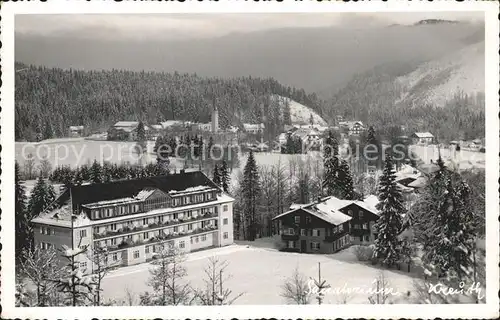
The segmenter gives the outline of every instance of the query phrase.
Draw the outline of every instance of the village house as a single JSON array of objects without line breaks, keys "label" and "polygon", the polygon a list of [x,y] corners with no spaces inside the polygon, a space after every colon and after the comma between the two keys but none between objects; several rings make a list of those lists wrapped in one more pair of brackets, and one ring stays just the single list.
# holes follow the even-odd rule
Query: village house
[{"label": "village house", "polygon": [[364,130],[365,132],[365,127],[361,121],[341,121],[343,122],[339,122],[339,126],[349,135],[360,135]]},{"label": "village house", "polygon": [[248,133],[256,134],[260,133],[263,133],[265,126],[263,123],[257,124],[253,124],[245,123],[243,124],[244,130]]},{"label": "village house", "polygon": [[[107,140],[114,141],[137,141],[137,130],[139,123],[138,121],[120,121],[115,123],[112,127],[108,129],[107,134]],[[150,129],[148,126],[144,125],[145,132],[146,138],[148,138]]]},{"label": "village house", "polygon": [[69,130],[71,138],[72,137],[81,137],[83,136],[84,126],[69,126]]},{"label": "village house", "polygon": [[65,190],[47,210],[32,220],[35,245],[42,249],[52,248],[61,249],[63,245],[71,249],[88,246],[88,255],[77,256],[80,267],[88,272],[93,270],[91,259],[95,247],[106,248],[110,255],[109,266],[127,266],[145,262],[154,259],[162,244],[173,245],[184,251],[189,252],[233,244],[233,227],[232,208],[234,199],[226,194],[200,171],[190,172],[181,171],[181,173],[133,180],[125,180],[108,183],[74,186]]},{"label": "village house", "polygon": [[434,136],[429,132],[415,132],[412,136],[412,138],[413,144],[424,145],[432,144],[434,140]]},{"label": "village house", "polygon": [[291,206],[290,210],[277,216],[273,220],[277,225],[285,251],[290,251],[312,253],[333,253],[353,244],[371,244],[376,238],[373,227],[379,216],[376,207],[378,200],[376,196],[369,196],[364,201],[354,200],[343,200],[330,196],[309,204],[296,204]]}]

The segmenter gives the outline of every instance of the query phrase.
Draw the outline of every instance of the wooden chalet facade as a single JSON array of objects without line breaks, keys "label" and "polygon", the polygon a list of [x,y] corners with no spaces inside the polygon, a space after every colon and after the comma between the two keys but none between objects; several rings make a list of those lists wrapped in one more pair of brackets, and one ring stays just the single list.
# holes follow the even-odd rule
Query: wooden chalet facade
[{"label": "wooden chalet facade", "polygon": [[279,215],[273,219],[276,223],[283,242],[284,251],[312,253],[333,253],[353,244],[372,244],[376,235],[373,227],[378,217],[376,207],[376,196],[372,196],[362,201],[341,200],[334,197],[321,199],[314,203],[303,205],[292,205],[291,210]]}]

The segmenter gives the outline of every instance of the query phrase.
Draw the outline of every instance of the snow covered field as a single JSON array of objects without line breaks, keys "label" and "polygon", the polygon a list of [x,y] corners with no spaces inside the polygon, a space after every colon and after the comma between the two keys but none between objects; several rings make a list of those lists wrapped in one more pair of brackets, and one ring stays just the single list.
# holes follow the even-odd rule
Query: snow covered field
[{"label": "snow covered field", "polygon": [[463,150],[456,152],[452,151],[448,148],[441,148],[439,152],[437,146],[433,145],[428,146],[424,146],[412,145],[411,150],[416,153],[417,156],[426,163],[430,163],[431,160],[435,162],[438,158],[440,152],[443,159],[447,164],[453,163],[458,164],[460,169],[480,168],[485,169],[485,153]]},{"label": "snow covered field", "polygon": [[[367,290],[373,287],[373,282],[379,274],[379,268],[358,262],[353,253],[349,250],[330,255],[305,254],[280,252],[272,248],[272,239],[260,239],[253,243],[241,243],[222,248],[218,248],[189,254],[185,265],[188,271],[188,276],[184,279],[197,289],[203,285],[204,270],[210,257],[216,255],[221,259],[230,262],[226,272],[233,277],[226,282],[228,288],[235,293],[246,292],[233,304],[243,304],[247,305],[258,304],[285,304],[286,302],[280,295],[282,285],[286,278],[290,277],[297,266],[303,276],[317,278],[318,272],[318,262],[320,262],[322,278],[331,286],[332,290],[346,288],[352,288],[359,292],[349,297],[347,303],[354,303],[365,304],[369,303]],[[126,299],[128,289],[137,303],[140,293],[149,290],[146,284],[149,275],[148,268],[152,266],[148,263],[119,269],[110,274],[104,279],[103,288],[104,297],[119,300]],[[405,271],[385,270],[385,275],[393,292],[399,292],[390,298],[395,303],[405,303],[407,290],[412,290],[412,278]],[[339,304],[344,297],[340,294],[331,292],[325,296],[324,303]],[[316,303],[313,296],[312,303]]]}]

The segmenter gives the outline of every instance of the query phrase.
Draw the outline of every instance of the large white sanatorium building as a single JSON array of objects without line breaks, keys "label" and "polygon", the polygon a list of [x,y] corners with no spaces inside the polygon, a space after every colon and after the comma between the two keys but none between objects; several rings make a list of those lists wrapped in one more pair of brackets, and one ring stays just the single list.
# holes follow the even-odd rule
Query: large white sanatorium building
[{"label": "large white sanatorium building", "polygon": [[93,249],[97,247],[105,247],[109,253],[108,264],[115,266],[126,266],[145,262],[153,259],[161,244],[174,245],[187,252],[229,245],[233,243],[233,198],[222,192],[220,188],[202,173],[198,171],[132,180],[117,181],[108,183],[74,186],[64,191],[57,199],[51,208],[32,220],[35,234],[35,245],[42,249],[53,247],[59,249],[64,245],[73,249],[83,246],[88,246],[88,254],[77,256],[81,267],[91,271],[91,257]]}]

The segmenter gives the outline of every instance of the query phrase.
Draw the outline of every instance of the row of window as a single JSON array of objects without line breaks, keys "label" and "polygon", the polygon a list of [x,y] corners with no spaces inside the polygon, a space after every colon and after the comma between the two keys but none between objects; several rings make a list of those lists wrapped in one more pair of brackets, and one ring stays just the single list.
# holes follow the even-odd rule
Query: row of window
[{"label": "row of window", "polygon": [[[295,215],[294,217],[294,221],[296,224],[300,224],[301,218],[301,216],[299,215]],[[363,218],[364,214],[362,210],[358,211],[358,218]],[[305,216],[306,224],[310,223],[311,221],[311,217],[309,216]],[[347,214],[352,217],[353,216],[353,212],[352,210],[348,210]]]},{"label": "row of window", "polygon": [[40,234],[51,235],[55,235],[55,229],[52,229],[48,227],[40,227]]},{"label": "row of window", "polygon": [[[313,229],[311,230],[309,229],[311,231],[309,235],[318,237],[321,236],[321,230],[319,229]],[[287,228],[289,229],[285,229],[283,234],[288,235],[295,235],[295,229],[293,228]],[[340,226],[336,226],[333,228],[332,229],[334,233],[338,232],[342,232],[344,229],[343,225],[338,225]],[[300,235],[303,236],[307,236],[307,229],[300,229]]]},{"label": "row of window", "polygon": [[[120,243],[125,240],[133,241],[133,238],[139,238],[135,240],[148,240],[149,238],[159,236],[160,234],[167,235],[182,232],[187,232],[192,231],[198,229],[200,225],[196,223],[192,224],[178,226],[174,226],[173,228],[167,228],[159,230],[145,232],[133,235],[129,235],[125,236],[112,238],[107,240],[100,241],[100,246],[105,247],[103,246],[110,245],[116,245]],[[216,226],[216,219],[211,221],[204,221],[201,223],[201,228],[212,226]],[[215,223],[210,223],[213,221]]]},{"label": "row of window", "polygon": [[[198,217],[198,210],[190,210],[188,211],[175,213],[167,215],[145,218],[142,219],[129,221],[117,224],[115,223],[104,226],[94,228],[94,233],[99,233],[99,229],[103,228],[107,231],[114,231],[118,230],[120,225],[123,226],[125,225],[130,228],[134,226],[134,222],[136,222],[135,226],[147,226],[150,224],[156,224],[163,223],[167,221],[179,219],[184,219],[191,218],[195,212]],[[214,207],[206,208],[202,208],[199,212],[203,215],[208,213],[212,214],[213,213],[218,214],[218,207],[216,206]],[[223,205],[223,212],[228,211],[228,205]],[[222,220],[224,225],[228,224],[228,219],[226,218]]]},{"label": "row of window", "polygon": [[40,242],[40,247],[42,250],[46,250],[51,248],[55,246],[49,243],[44,242]]},{"label": "row of window", "polygon": [[354,224],[353,227],[355,229],[360,229],[361,226],[363,230],[364,229],[368,229],[368,223],[365,223],[361,225],[359,224]]}]

